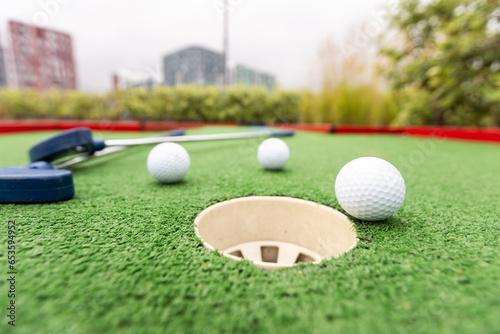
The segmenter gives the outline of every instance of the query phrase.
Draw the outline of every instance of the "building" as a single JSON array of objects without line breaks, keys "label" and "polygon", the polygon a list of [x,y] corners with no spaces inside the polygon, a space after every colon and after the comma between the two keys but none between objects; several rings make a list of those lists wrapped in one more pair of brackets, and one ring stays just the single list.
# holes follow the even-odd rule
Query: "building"
[{"label": "building", "polygon": [[5,86],[7,86],[7,79],[6,62],[4,50],[0,44],[0,87]]},{"label": "building", "polygon": [[11,51],[13,55],[18,88],[30,88],[41,91],[53,88],[64,89],[76,89],[76,71],[73,53],[71,36],[65,33],[38,27],[14,21],[9,21],[9,30],[11,37]]},{"label": "building", "polygon": [[159,85],[161,81],[161,78],[159,78],[152,73],[146,71],[142,71],[129,69],[120,69],[113,74],[113,85],[114,89],[141,88],[145,88],[151,90]]},{"label": "building", "polygon": [[213,85],[222,86],[224,77],[225,68],[225,62],[224,55],[201,47],[190,47],[164,57],[163,61],[164,77],[164,85],[171,86],[182,84]]},{"label": "building", "polygon": [[265,86],[268,91],[272,90],[276,84],[276,80],[274,76],[270,74],[254,70],[243,65],[237,65],[232,71],[232,80],[231,80],[233,84],[241,85],[260,86]]}]

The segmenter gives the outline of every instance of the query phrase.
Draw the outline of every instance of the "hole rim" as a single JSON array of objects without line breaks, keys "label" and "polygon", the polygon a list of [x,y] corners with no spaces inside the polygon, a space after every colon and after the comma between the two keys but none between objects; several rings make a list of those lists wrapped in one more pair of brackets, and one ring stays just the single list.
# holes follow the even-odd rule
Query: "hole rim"
[{"label": "hole rim", "polygon": [[[244,197],[240,197],[222,201],[209,206],[200,211],[196,217],[193,224],[197,238],[200,240],[205,249],[218,252],[221,255],[233,261],[240,261],[244,260],[252,262],[253,265],[261,269],[270,270],[290,268],[300,263],[307,264],[312,264],[316,265],[325,260],[330,260],[333,258],[337,258],[351,251],[358,246],[359,241],[355,224],[343,213],[328,206],[320,204],[310,201],[297,198],[282,196],[248,196]],[[355,236],[353,243],[349,248],[336,255],[328,257],[320,257],[320,259],[309,262],[296,262],[291,265],[284,265],[284,264],[245,259],[244,257],[237,257],[217,248],[206,242],[200,234],[198,228],[201,219],[203,219],[203,213],[210,209],[227,204],[229,202],[235,202],[247,199],[275,200],[278,199],[296,201],[303,204],[315,205],[336,215],[341,215],[345,217],[349,223],[349,226]]]}]

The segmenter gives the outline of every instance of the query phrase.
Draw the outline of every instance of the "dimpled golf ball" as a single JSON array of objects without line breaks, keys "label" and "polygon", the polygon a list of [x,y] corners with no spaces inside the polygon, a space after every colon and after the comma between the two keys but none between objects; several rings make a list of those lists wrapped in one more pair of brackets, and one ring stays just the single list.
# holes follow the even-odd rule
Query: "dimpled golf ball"
[{"label": "dimpled golf ball", "polygon": [[352,216],[361,220],[374,221],[383,220],[393,215],[402,206],[405,196],[405,182],[400,172],[391,164],[383,159],[372,157],[364,157],[353,160],[345,165],[341,170],[337,176],[335,184],[335,191],[338,202],[346,212]]},{"label": "dimpled golf ball", "polygon": [[268,170],[281,170],[285,166],[289,159],[290,155],[290,151],[287,144],[283,140],[276,138],[269,138],[260,144],[257,154],[257,158],[262,167]]},{"label": "dimpled golf ball", "polygon": [[147,159],[147,167],[150,174],[158,181],[164,183],[175,183],[179,182],[184,178],[188,171],[190,166],[190,159],[187,151],[180,145],[176,143],[162,143],[153,148],[150,152]]}]

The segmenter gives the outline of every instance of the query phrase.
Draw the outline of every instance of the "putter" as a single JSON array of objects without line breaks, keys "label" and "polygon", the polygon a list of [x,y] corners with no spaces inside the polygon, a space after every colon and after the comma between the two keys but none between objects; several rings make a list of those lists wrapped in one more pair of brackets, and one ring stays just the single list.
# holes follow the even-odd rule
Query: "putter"
[{"label": "putter", "polygon": [[29,153],[31,162],[42,161],[52,162],[63,157],[76,154],[84,154],[91,155],[106,148],[116,146],[131,146],[169,142],[182,142],[205,141],[254,138],[263,137],[277,137],[294,136],[293,130],[277,131],[269,130],[238,133],[196,135],[178,136],[172,135],[165,137],[153,137],[134,139],[126,139],[104,140],[97,138],[93,138],[91,130],[87,128],[76,128],[58,134],[39,143],[31,148]]},{"label": "putter", "polygon": [[[72,172],[61,168],[77,164],[92,159],[121,151],[127,149],[127,146],[115,146],[113,147],[105,148],[93,154],[80,156],[61,162],[52,164],[45,161],[38,161],[27,165],[14,167],[0,168],[0,203],[50,203],[71,199],[75,194],[73,181]],[[185,129],[178,129],[168,133],[169,136],[176,135],[182,135]],[[162,134],[158,136],[163,136],[166,134]]]}]

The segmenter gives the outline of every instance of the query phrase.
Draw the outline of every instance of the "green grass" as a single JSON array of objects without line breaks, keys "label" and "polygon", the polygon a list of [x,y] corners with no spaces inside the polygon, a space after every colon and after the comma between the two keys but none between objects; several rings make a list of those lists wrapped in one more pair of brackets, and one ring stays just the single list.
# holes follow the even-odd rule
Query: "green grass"
[{"label": "green grass", "polygon": [[[284,173],[271,173],[262,171],[255,157],[259,140],[184,143],[191,157],[191,168],[184,183],[172,186],[158,184],[148,174],[145,162],[151,146],[136,148],[73,167],[76,197],[66,202],[40,205],[0,205],[3,228],[0,238],[0,301],[1,333],[164,333],[187,332],[210,333],[301,333],[306,332],[329,333],[498,333],[500,326],[500,238],[499,181],[500,151],[498,145],[389,136],[350,136],[298,133],[295,137],[286,139],[293,155]],[[381,224],[354,220],[360,241],[355,249],[337,259],[323,261],[320,265],[303,264],[289,269],[269,272],[256,269],[248,261],[234,262],[204,249],[194,233],[193,221],[201,211],[212,204],[232,198],[254,195],[290,196],[313,201],[341,210],[334,193],[334,180],[341,167],[350,160],[365,155],[378,156],[391,162],[399,168],[406,181],[407,194],[404,206],[396,215]],[[7,304],[6,223],[13,218],[16,222],[18,243],[17,326],[12,332],[5,316]],[[0,135],[0,167],[27,163],[27,149],[48,133]],[[189,133],[235,131],[229,128],[206,128]],[[144,134],[107,134],[105,138],[125,138]]]}]

